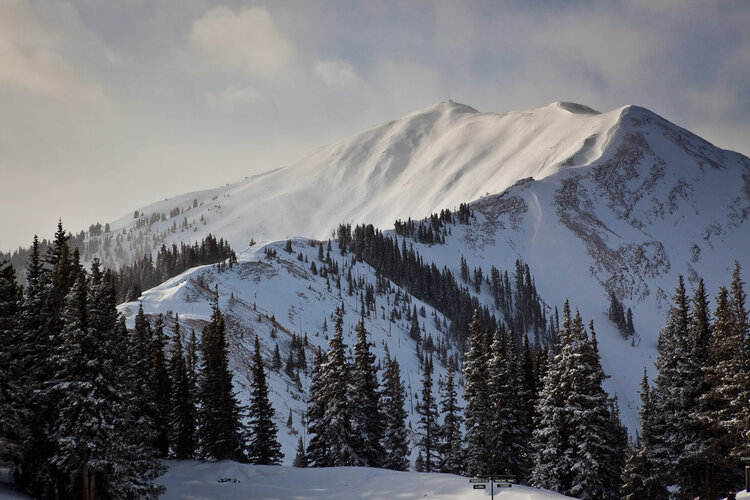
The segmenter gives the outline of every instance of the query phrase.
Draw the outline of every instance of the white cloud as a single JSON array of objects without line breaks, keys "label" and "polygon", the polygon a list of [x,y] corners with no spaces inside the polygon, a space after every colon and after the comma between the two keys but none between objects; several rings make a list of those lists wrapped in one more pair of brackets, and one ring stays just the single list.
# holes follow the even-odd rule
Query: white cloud
[{"label": "white cloud", "polygon": [[314,70],[315,74],[323,80],[327,85],[348,85],[359,81],[352,65],[342,59],[336,58],[321,61],[316,64]]},{"label": "white cloud", "polygon": [[275,75],[293,59],[294,47],[290,39],[279,29],[270,13],[263,7],[242,8],[238,13],[224,6],[207,10],[202,17],[193,23],[189,36],[190,42],[197,53],[207,65],[220,67],[231,72],[242,72],[248,75],[269,78]]}]

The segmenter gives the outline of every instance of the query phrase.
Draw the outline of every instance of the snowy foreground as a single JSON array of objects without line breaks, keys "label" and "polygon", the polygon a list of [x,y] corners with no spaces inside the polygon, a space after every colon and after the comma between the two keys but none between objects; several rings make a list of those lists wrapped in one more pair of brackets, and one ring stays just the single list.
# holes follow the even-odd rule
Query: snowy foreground
[{"label": "snowy foreground", "polygon": [[[216,499],[229,500],[315,500],[319,499],[344,500],[361,499],[374,500],[413,499],[478,500],[490,497],[489,489],[485,491],[473,490],[467,478],[448,474],[403,472],[361,467],[314,468],[302,469],[283,466],[254,466],[227,461],[216,463],[206,463],[194,461],[166,461],[169,471],[157,481],[167,487],[167,493],[161,498],[200,500]],[[503,500],[536,500],[572,498],[555,493],[522,486],[514,486],[494,493],[497,498]],[[30,498],[13,490],[6,470],[0,468],[0,500]],[[743,491],[738,494],[737,499],[750,500],[750,495]]]},{"label": "snowy foreground", "polygon": [[[403,472],[361,467],[341,467],[318,469],[312,468],[304,469],[281,466],[253,466],[226,461],[217,463],[204,463],[193,461],[168,462],[170,470],[157,481],[167,487],[167,493],[164,498],[200,500],[204,499],[307,500],[319,499],[346,500],[358,499],[379,500],[437,499],[468,500],[490,498],[489,488],[486,492],[473,489],[467,478],[449,474]],[[514,486],[494,495],[498,498],[506,500],[534,500],[571,498],[559,494],[522,486]]]}]

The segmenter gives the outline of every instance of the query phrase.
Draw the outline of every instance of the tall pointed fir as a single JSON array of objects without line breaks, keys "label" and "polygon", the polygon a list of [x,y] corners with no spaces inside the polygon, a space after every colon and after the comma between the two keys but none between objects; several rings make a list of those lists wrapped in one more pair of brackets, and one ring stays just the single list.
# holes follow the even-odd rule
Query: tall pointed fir
[{"label": "tall pointed fir", "polygon": [[22,383],[23,365],[23,346],[20,325],[20,310],[22,302],[22,293],[17,283],[13,266],[6,261],[0,263],[0,368],[0,429],[0,461],[18,466],[22,463],[25,449],[24,442],[29,431],[28,422],[30,415],[28,411],[28,402],[30,394],[26,385]]},{"label": "tall pointed fir", "polygon": [[490,394],[493,419],[491,425],[495,441],[494,468],[491,472],[514,475],[520,481],[524,481],[526,476],[525,464],[527,460],[525,456],[528,438],[526,426],[526,417],[520,397],[521,389],[518,361],[513,350],[512,340],[508,338],[501,329],[495,332],[491,349],[488,372],[488,387]]},{"label": "tall pointed fir", "polygon": [[403,383],[401,379],[398,361],[392,358],[386,353],[385,373],[383,378],[383,389],[381,395],[381,406],[384,419],[384,426],[383,445],[385,453],[382,467],[391,470],[405,471],[409,469],[409,451],[407,430],[405,422],[408,415],[404,408],[405,398],[405,392]]},{"label": "tall pointed fir", "polygon": [[653,421],[653,408],[646,368],[644,372],[641,387],[640,431],[638,441],[630,446],[622,476],[621,496],[622,500],[633,500],[667,498],[668,494],[666,486],[662,481],[663,477],[655,472],[655,466],[651,456],[654,436]]},{"label": "tall pointed fir", "polygon": [[[744,348],[745,358],[745,364],[743,372],[745,376],[745,383],[744,392],[734,404],[739,406],[736,419],[733,423],[727,425],[728,433],[733,436],[732,440],[733,444],[731,453],[735,457],[740,456],[750,443],[750,406],[741,402],[750,401],[750,323],[748,319],[748,311],[745,304],[746,296],[744,289],[744,283],[741,277],[741,266],[735,261],[732,282],[730,288],[731,299],[729,301],[733,315],[734,330],[733,337],[738,338],[744,338],[745,344]],[[740,429],[745,429],[745,439],[739,437]]]},{"label": "tall pointed fir", "polygon": [[250,437],[248,447],[248,459],[250,463],[264,465],[279,465],[283,457],[280,444],[277,439],[278,427],[273,420],[275,413],[270,401],[264,365],[261,354],[259,341],[256,335],[252,372],[253,376],[250,405]]},{"label": "tall pointed fir", "polygon": [[748,431],[744,419],[747,409],[745,403],[749,397],[746,391],[746,380],[748,375],[745,369],[745,362],[742,346],[744,340],[741,331],[737,328],[727,289],[722,286],[718,293],[713,325],[713,336],[709,344],[703,369],[707,388],[702,398],[702,408],[701,417],[708,427],[714,442],[711,447],[718,468],[716,476],[718,490],[726,491],[732,484],[726,482],[742,478],[732,477],[732,473],[741,469],[737,456],[743,451],[744,432]]},{"label": "tall pointed fir", "polygon": [[683,349],[684,339],[688,338],[689,306],[682,276],[680,276],[669,312],[666,325],[660,331],[657,344],[658,354],[656,362],[657,373],[651,394],[654,413],[653,425],[654,435],[651,457],[654,461],[655,473],[661,475],[660,481],[668,485],[673,484],[679,473],[676,467],[680,453],[675,437],[681,425],[677,418],[685,418],[679,401],[680,395],[679,384],[683,382],[680,358],[685,355]]},{"label": "tall pointed fir", "polygon": [[179,322],[179,316],[176,314],[169,364],[169,373],[171,381],[169,424],[169,440],[171,444],[172,456],[179,460],[192,458],[195,454],[196,447],[195,432],[195,410],[194,397],[192,393],[186,369],[182,343],[182,335]]},{"label": "tall pointed fir", "polygon": [[319,467],[340,466],[350,466],[357,463],[356,448],[356,440],[352,428],[352,407],[349,389],[350,369],[346,354],[346,345],[343,339],[343,311],[337,306],[334,319],[334,334],[329,342],[329,351],[316,371],[311,389],[308,411],[308,430],[312,436],[308,448],[308,453],[313,466]]},{"label": "tall pointed fir", "polygon": [[433,386],[432,376],[433,368],[432,359],[430,355],[425,361],[423,365],[423,374],[421,396],[416,406],[416,410],[420,417],[418,423],[418,432],[419,438],[417,443],[423,455],[423,472],[437,472],[439,469],[440,458],[438,454],[438,415],[437,404],[433,392]]},{"label": "tall pointed fir", "polygon": [[565,300],[563,310],[563,322],[558,334],[562,344],[559,353],[550,360],[543,381],[543,386],[539,394],[535,413],[537,417],[535,429],[532,434],[532,449],[534,466],[530,475],[530,485],[563,493],[571,486],[573,460],[569,446],[571,433],[570,416],[566,403],[567,398],[572,387],[568,371],[573,362],[573,334],[569,302]]},{"label": "tall pointed fir", "polygon": [[616,448],[617,443],[611,438],[617,435],[619,422],[615,420],[609,410],[610,406],[608,396],[601,385],[605,378],[594,341],[587,336],[580,314],[577,310],[572,325],[572,338],[574,345],[574,353],[568,376],[571,383],[571,390],[566,402],[569,413],[571,433],[570,440],[572,463],[572,473],[570,489],[565,493],[583,500],[606,499],[619,499],[619,486],[621,470],[620,459],[625,450]]},{"label": "tall pointed fir", "polygon": [[492,445],[493,439],[491,425],[492,419],[488,380],[488,352],[486,338],[481,328],[478,311],[475,310],[469,326],[469,348],[464,358],[463,372],[465,384],[464,395],[466,402],[465,416],[466,428],[465,440],[467,444],[466,455],[466,472],[471,475],[487,474],[493,457],[494,449]]},{"label": "tall pointed fir", "polygon": [[156,410],[153,416],[154,426],[156,432],[154,446],[162,458],[166,458],[169,453],[169,425],[170,405],[171,383],[165,354],[166,340],[164,329],[164,317],[160,314],[157,318],[151,332],[150,352],[151,362],[151,382],[152,400]]},{"label": "tall pointed fir", "polygon": [[383,420],[379,405],[380,399],[375,356],[371,353],[364,321],[363,315],[355,328],[357,339],[354,349],[354,361],[351,372],[351,399],[353,411],[352,418],[352,429],[357,437],[356,449],[359,465],[371,467],[381,467],[384,456],[384,450],[381,443],[384,429]]},{"label": "tall pointed fir", "polygon": [[461,413],[461,409],[458,404],[453,371],[450,371],[442,391],[440,405],[440,413],[443,417],[443,423],[439,426],[438,441],[438,453],[441,459],[439,466],[440,472],[446,473],[459,474],[463,472],[465,459],[461,427],[463,420]]},{"label": "tall pointed fir", "polygon": [[61,341],[62,322],[61,315],[67,295],[75,279],[68,246],[68,236],[59,221],[56,236],[43,259],[40,254],[40,243],[35,235],[27,271],[27,286],[21,318],[23,336],[24,382],[32,394],[29,404],[31,416],[29,424],[30,433],[27,438],[27,451],[19,480],[20,486],[35,496],[54,496],[63,486],[65,479],[50,460],[54,450],[49,423],[54,417],[57,403],[44,388],[52,383],[54,368],[51,359]]},{"label": "tall pointed fir", "polygon": [[202,330],[202,343],[203,353],[200,372],[198,393],[200,406],[197,416],[197,436],[200,456],[208,460],[245,460],[244,445],[241,437],[240,408],[233,389],[232,374],[229,368],[224,316],[218,307],[218,290],[213,300],[211,321]]}]

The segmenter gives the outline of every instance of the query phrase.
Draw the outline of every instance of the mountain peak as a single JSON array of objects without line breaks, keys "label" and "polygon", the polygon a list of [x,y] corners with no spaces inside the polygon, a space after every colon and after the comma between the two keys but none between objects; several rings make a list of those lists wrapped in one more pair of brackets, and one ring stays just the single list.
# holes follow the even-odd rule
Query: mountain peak
[{"label": "mountain peak", "polygon": [[585,105],[571,102],[558,101],[550,104],[549,107],[559,108],[567,111],[573,114],[583,114],[598,115],[602,113],[589,107]]}]

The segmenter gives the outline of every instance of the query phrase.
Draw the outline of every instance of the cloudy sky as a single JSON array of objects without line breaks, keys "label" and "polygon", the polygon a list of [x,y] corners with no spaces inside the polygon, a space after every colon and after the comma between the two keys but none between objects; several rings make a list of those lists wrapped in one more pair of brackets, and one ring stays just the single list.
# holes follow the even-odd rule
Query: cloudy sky
[{"label": "cloudy sky", "polygon": [[720,146],[750,154],[750,2],[689,0],[567,1],[333,1],[311,0],[254,2],[193,0],[63,1],[0,0],[0,250],[29,244],[34,234],[50,238],[60,217],[69,230],[77,232],[92,223],[112,221],[147,203],[188,191],[213,187],[296,161],[308,151],[450,97],[483,111],[505,111],[543,106],[554,101],[575,101],[605,111],[627,104],[642,105]]}]

